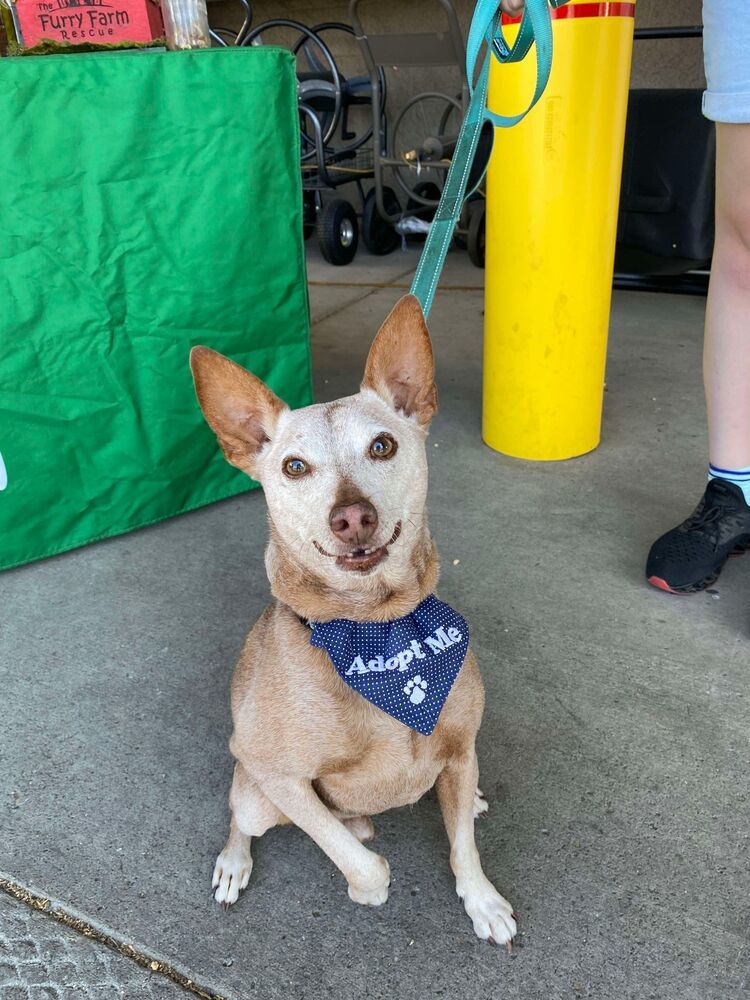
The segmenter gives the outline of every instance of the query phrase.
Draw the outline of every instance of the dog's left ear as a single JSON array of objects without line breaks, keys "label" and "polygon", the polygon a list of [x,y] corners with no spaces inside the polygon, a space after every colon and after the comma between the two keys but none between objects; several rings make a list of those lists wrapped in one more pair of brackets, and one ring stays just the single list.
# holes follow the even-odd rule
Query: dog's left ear
[{"label": "dog's left ear", "polygon": [[437,391],[434,380],[434,359],[429,335],[419,301],[412,295],[404,295],[396,304],[382,325],[371,347],[366,364],[362,387],[374,390],[392,407],[410,417],[414,416],[420,425],[427,426],[437,412]]}]

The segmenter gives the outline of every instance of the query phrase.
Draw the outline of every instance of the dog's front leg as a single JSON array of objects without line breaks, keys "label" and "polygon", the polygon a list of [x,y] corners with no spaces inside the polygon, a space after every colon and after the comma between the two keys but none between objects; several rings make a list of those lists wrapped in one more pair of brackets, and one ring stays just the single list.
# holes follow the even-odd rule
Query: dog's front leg
[{"label": "dog's front leg", "polygon": [[437,778],[437,793],[451,847],[451,866],[456,878],[456,892],[463,900],[466,911],[472,920],[475,932],[482,939],[501,944],[510,944],[516,932],[516,924],[512,914],[512,907],[498,892],[483,872],[474,837],[475,794],[477,790],[478,766],[474,745],[464,755],[453,759]]},{"label": "dog's front leg", "polygon": [[262,789],[275,806],[314,840],[342,873],[348,882],[348,894],[353,901],[367,905],[380,905],[387,900],[390,877],[389,865],[385,859],[362,845],[355,835],[343,823],[334,816],[317,795],[309,780],[273,777],[261,782]]}]

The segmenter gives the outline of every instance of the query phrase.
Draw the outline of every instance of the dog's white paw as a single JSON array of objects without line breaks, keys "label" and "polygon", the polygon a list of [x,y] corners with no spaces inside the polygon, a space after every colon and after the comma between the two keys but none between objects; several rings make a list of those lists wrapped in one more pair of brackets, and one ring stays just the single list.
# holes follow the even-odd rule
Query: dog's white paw
[{"label": "dog's white paw", "polygon": [[212,887],[215,891],[214,896],[215,900],[226,908],[237,901],[240,892],[245,889],[248,884],[252,870],[253,862],[249,849],[237,849],[230,851],[225,850],[219,855],[215,864],[212,881]]},{"label": "dog's white paw", "polygon": [[491,883],[487,882],[481,889],[470,890],[463,894],[464,907],[472,921],[475,932],[479,938],[500,945],[509,945],[516,933],[517,927],[511,904],[500,895]]},{"label": "dog's white paw", "polygon": [[361,905],[374,906],[379,906],[385,903],[388,898],[388,885],[371,889],[362,890],[357,888],[350,884],[348,888],[348,893],[351,900]]},{"label": "dog's white paw", "polygon": [[374,827],[371,819],[366,816],[360,816],[358,817],[349,817],[343,820],[344,824],[347,828],[361,843],[373,839],[375,835]]},{"label": "dog's white paw", "polygon": [[477,788],[474,796],[473,813],[475,819],[485,816],[488,813],[489,807],[488,803],[481,790],[482,789]]},{"label": "dog's white paw", "polygon": [[355,902],[363,905],[374,906],[382,905],[387,901],[390,882],[390,869],[387,861],[378,855],[374,855],[375,860],[378,870],[369,885],[365,887],[358,887],[349,882],[348,891],[349,897]]}]

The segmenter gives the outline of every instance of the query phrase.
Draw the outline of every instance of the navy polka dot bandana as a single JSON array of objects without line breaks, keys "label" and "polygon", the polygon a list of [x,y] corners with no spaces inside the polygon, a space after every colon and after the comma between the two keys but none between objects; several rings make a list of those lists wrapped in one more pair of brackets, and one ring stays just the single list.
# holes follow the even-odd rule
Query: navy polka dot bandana
[{"label": "navy polka dot bandana", "polygon": [[327,651],[338,673],[350,687],[380,709],[421,734],[430,735],[466,656],[469,640],[468,627],[464,618],[446,604],[431,595],[424,600],[408,615],[393,621],[364,623],[343,619],[322,623],[311,622],[311,644]]}]

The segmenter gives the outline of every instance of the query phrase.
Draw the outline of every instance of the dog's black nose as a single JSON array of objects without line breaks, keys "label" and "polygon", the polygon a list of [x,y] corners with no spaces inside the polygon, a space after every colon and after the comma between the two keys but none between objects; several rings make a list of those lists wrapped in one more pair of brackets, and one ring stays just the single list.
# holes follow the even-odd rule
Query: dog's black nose
[{"label": "dog's black nose", "polygon": [[329,524],[334,535],[345,543],[364,547],[374,534],[378,525],[378,517],[377,512],[373,505],[367,500],[361,500],[344,506],[333,507],[329,517]]}]

